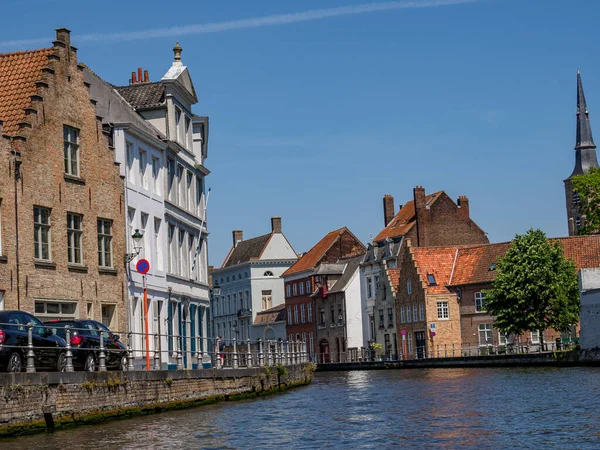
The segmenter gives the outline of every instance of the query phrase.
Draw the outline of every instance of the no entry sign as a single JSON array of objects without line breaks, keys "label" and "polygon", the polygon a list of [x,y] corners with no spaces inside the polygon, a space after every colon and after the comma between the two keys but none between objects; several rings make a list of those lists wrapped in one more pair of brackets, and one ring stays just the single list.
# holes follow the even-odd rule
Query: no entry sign
[{"label": "no entry sign", "polygon": [[141,259],[137,262],[136,266],[136,270],[141,274],[145,274],[149,271],[150,265],[149,261],[145,259]]}]

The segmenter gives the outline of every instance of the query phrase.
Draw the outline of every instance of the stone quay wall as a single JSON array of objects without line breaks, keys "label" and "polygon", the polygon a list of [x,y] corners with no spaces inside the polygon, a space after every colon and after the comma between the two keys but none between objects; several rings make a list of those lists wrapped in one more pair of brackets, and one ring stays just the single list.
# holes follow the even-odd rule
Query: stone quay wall
[{"label": "stone quay wall", "polygon": [[0,437],[63,427],[68,425],[92,423],[110,419],[191,407],[214,402],[232,400],[276,392],[311,383],[315,368],[312,363],[289,366],[233,369],[206,369],[200,370],[109,372],[32,373],[0,374]]}]

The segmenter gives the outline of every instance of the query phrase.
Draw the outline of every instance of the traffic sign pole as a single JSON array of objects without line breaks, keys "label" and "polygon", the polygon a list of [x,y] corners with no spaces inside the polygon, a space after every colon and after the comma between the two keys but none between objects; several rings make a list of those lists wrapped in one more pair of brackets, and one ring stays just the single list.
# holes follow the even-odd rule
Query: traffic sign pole
[{"label": "traffic sign pole", "polygon": [[149,371],[150,369],[150,362],[149,339],[149,330],[148,315],[149,311],[148,307],[147,290],[146,273],[149,271],[150,267],[149,261],[145,259],[140,259],[136,265],[136,269],[138,273],[142,274],[143,286],[144,308],[144,315],[145,337],[146,370]]}]

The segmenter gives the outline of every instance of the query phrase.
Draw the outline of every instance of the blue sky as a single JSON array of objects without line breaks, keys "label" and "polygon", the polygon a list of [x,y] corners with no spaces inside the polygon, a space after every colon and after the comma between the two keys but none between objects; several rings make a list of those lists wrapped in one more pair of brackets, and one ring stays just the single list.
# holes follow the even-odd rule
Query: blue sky
[{"label": "blue sky", "polygon": [[[149,70],[151,80],[158,80],[169,68],[176,39],[183,48],[183,61],[190,69],[199,98],[194,113],[211,116],[207,186],[212,187],[208,213],[210,263],[219,266],[231,244],[231,229],[242,229],[246,238],[270,232],[270,216],[282,216],[284,232],[297,252],[306,251],[330,230],[346,225],[365,243],[383,227],[382,196],[392,193],[397,205],[411,199],[414,185],[423,185],[427,192],[445,190],[453,199],[466,194],[470,199],[471,215],[493,242],[508,240],[534,226],[553,236],[567,235],[563,179],[569,176],[574,165],[576,70],[581,69],[593,130],[600,140],[600,2],[593,0],[475,0],[461,4],[432,6],[444,0],[380,3],[366,0],[136,1],[15,0],[3,6],[4,19],[0,39],[0,52],[50,46],[57,26],[72,29],[72,43],[79,48],[79,58],[110,83],[125,85],[138,66]],[[331,17],[271,25],[286,20],[271,16],[352,6],[355,14],[330,13]],[[202,25],[266,17],[251,27],[242,27],[239,22],[211,27],[224,30],[208,33]],[[362,4],[384,11],[359,13]],[[24,27],[22,18],[24,7],[29,13]],[[140,32],[127,36],[113,36],[125,32]],[[409,4],[426,7],[398,8]]]}]

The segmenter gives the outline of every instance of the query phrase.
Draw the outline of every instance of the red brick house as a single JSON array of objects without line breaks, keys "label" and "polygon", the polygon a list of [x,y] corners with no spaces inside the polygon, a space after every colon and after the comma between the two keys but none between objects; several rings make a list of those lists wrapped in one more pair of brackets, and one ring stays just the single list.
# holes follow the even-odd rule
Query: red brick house
[{"label": "red brick house", "polygon": [[366,251],[365,246],[345,227],[344,227],[329,233],[324,237],[312,248],[301,256],[298,261],[283,273],[287,319],[286,332],[289,340],[302,340],[307,342],[307,347],[311,357],[317,352],[317,346],[315,329],[316,313],[314,306],[314,300],[311,296],[318,288],[320,281],[319,276],[314,274],[315,269],[322,263],[334,263],[343,258],[347,258],[359,255]]}]

